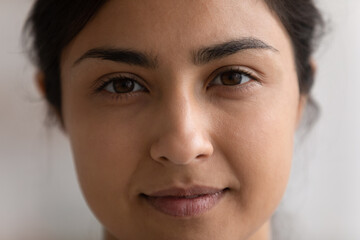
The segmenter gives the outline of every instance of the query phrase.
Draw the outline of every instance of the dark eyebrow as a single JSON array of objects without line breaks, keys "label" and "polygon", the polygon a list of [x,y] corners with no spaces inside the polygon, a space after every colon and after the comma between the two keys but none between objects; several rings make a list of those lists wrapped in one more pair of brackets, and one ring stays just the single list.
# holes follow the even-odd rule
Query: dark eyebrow
[{"label": "dark eyebrow", "polygon": [[[195,65],[202,65],[214,60],[215,60],[231,55],[243,50],[252,49],[265,49],[270,50],[275,52],[279,52],[278,50],[262,41],[258,39],[254,38],[241,38],[243,39],[229,41],[211,46],[205,47],[198,50],[193,53],[193,61]],[[86,59],[99,59],[125,63],[131,65],[135,65],[147,68],[157,68],[158,62],[156,57],[151,57],[147,54],[138,51],[126,49],[116,48],[96,48],[89,50],[84,54],[80,58],[74,62],[73,66],[77,65],[81,62]]]},{"label": "dark eyebrow", "polygon": [[241,38],[243,39],[229,41],[224,43],[217,44],[209,47],[205,47],[193,53],[193,62],[197,65],[202,65],[214,60],[215,60],[231,55],[243,50],[252,49],[263,49],[270,50],[275,52],[279,52],[278,50],[262,41],[256,38]]},{"label": "dark eyebrow", "polygon": [[152,58],[146,54],[136,51],[127,49],[109,48],[95,48],[88,51],[77,60],[74,62],[73,66],[77,65],[84,60],[89,58],[106,60],[125,63],[131,65],[135,65],[147,68],[156,68],[158,64],[156,58]]}]

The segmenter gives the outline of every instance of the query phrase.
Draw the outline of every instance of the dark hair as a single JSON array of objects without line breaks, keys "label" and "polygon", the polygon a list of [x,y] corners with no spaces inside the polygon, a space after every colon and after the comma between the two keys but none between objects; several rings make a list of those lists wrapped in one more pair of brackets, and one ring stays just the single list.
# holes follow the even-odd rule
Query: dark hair
[{"label": "dark hair", "polygon": [[[46,98],[54,110],[61,116],[61,91],[60,60],[61,52],[95,15],[100,8],[108,1],[106,0],[89,0],[83,1],[75,0],[37,0],[32,9],[25,25],[25,29],[31,38],[32,59],[43,73],[45,78],[45,90]],[[321,15],[312,0],[265,0],[268,6],[279,18],[289,34],[292,44],[294,53],[300,91],[301,94],[309,94],[314,81],[314,74],[310,63],[310,59],[315,47],[319,32],[323,25],[323,21]]]}]

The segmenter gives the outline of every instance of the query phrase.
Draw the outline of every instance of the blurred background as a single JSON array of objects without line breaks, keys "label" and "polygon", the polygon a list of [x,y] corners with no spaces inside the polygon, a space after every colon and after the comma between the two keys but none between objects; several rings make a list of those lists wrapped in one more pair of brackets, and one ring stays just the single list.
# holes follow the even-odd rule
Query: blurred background
[{"label": "blurred background", "polygon": [[[321,115],[311,132],[297,141],[291,178],[286,194],[279,208],[274,216],[275,240],[360,240],[360,92],[360,0],[318,0],[317,2],[327,21],[327,33],[315,56],[318,66],[317,78],[313,94],[321,108]],[[77,182],[70,149],[65,135],[55,127],[46,125],[46,106],[34,87],[33,77],[35,72],[21,47],[21,29],[32,2],[31,0],[0,0],[0,235],[0,240],[101,240],[101,227],[86,205]]]}]

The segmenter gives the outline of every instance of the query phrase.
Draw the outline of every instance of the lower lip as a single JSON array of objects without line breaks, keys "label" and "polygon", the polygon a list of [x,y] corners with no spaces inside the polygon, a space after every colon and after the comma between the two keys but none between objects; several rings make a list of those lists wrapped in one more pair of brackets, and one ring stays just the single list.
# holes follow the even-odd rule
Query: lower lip
[{"label": "lower lip", "polygon": [[198,216],[208,211],[216,205],[217,205],[225,193],[225,191],[221,191],[216,193],[211,194],[207,194],[192,198],[178,197],[152,197],[146,196],[145,198],[149,204],[157,210],[165,214],[176,217],[191,217]]}]

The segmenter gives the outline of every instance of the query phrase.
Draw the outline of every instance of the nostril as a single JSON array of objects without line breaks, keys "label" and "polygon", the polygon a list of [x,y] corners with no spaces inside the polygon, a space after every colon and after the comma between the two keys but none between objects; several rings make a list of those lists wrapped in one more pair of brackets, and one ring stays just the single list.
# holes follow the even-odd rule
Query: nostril
[{"label": "nostril", "polygon": [[199,161],[200,160],[202,161],[208,159],[212,155],[213,151],[213,147],[211,142],[209,138],[202,136],[201,132],[197,131],[190,132],[189,131],[187,135],[181,134],[179,132],[173,131],[168,130],[160,135],[158,139],[153,142],[150,147],[150,155],[153,160],[157,161],[162,164],[171,163],[179,165],[185,165],[189,164],[195,160]]},{"label": "nostril", "polygon": [[208,156],[205,154],[200,154],[195,158],[198,159],[206,158]]}]

